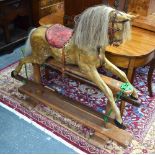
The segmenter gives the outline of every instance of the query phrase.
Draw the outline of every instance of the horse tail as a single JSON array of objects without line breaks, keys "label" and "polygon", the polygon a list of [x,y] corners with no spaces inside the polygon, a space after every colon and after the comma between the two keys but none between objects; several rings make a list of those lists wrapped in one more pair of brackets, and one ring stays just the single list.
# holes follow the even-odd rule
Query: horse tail
[{"label": "horse tail", "polygon": [[32,52],[31,44],[30,41],[32,33],[38,28],[34,28],[29,32],[28,37],[27,41],[26,39],[25,48],[25,56],[27,56],[31,54]]}]

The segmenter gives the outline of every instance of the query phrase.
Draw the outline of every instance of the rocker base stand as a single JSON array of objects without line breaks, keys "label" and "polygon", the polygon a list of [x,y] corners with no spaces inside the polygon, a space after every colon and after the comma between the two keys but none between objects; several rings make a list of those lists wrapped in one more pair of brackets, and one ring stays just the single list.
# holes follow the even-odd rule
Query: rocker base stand
[{"label": "rocker base stand", "polygon": [[[29,96],[32,101],[32,103],[37,101],[62,114],[69,118],[70,118],[94,130],[95,132],[89,139],[85,139],[89,142],[101,148],[105,145],[106,142],[109,138],[115,141],[122,146],[127,147],[131,142],[133,137],[130,133],[117,127],[116,126],[116,121],[111,118],[108,117],[109,122],[107,123],[104,122],[103,118],[105,115],[101,113],[94,111],[93,109],[86,106],[78,102],[71,100],[71,99],[57,93],[56,91],[52,90],[46,86],[44,86],[38,81],[41,81],[40,69],[39,65],[34,65],[34,76],[36,80],[38,83],[30,81],[19,75],[14,75],[13,71],[11,76],[20,81],[25,81],[23,82],[27,83],[19,88],[19,92]],[[85,77],[76,66],[66,65],[65,67],[64,74],[72,77],[79,80],[90,84],[94,86],[96,86],[91,82],[85,78]],[[119,91],[120,91],[121,82],[106,76],[100,75],[103,79],[112,90],[114,94]],[[45,73],[45,77],[48,78],[48,73],[51,68],[61,71],[62,65],[52,59],[50,59],[46,62]],[[128,91],[125,91],[124,94],[125,95],[124,100],[129,100],[133,105],[133,102],[136,106],[140,105],[138,101],[132,99],[127,95],[131,94],[131,90]]]},{"label": "rocker base stand", "polygon": [[87,139],[89,142],[101,148],[102,148],[105,143],[105,141],[109,138],[115,141],[122,146],[126,147],[131,143],[132,139],[133,138],[131,134],[124,130],[120,129],[114,125],[112,124],[113,120],[109,118],[110,122],[105,124],[103,120],[103,114],[96,112],[90,108],[77,102],[72,100],[57,93],[39,84],[29,81],[27,81],[26,85],[21,86],[18,91],[29,96],[34,100],[42,103],[56,111],[57,111],[69,118],[73,119],[78,122],[87,126],[90,128],[95,130],[94,136],[93,134],[90,139]]}]

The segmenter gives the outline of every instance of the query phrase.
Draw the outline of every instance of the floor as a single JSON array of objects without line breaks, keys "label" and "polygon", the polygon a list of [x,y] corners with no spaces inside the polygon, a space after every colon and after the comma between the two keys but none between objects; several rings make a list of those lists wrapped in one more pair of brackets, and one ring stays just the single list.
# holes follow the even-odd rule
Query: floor
[{"label": "floor", "polygon": [[30,154],[28,153],[39,154],[41,153],[46,154],[75,154],[76,152],[70,148],[65,146],[64,144],[59,141],[56,140],[47,134],[32,125],[32,124],[25,121],[16,115],[11,112],[0,106],[0,133],[0,153],[11,154]]},{"label": "floor", "polygon": [[[41,153],[48,154],[46,153],[54,154],[58,154],[56,153],[63,154],[73,154],[77,153],[74,147],[69,145],[68,143],[64,144],[57,140],[51,137],[51,134],[47,134],[39,129],[37,128],[33,125],[25,121],[18,116],[17,115],[15,111],[14,114],[8,110],[6,110],[3,106],[2,108],[3,103],[0,103],[0,153],[28,153],[35,153],[39,154]],[[1,69],[18,60],[22,57],[22,56],[19,49],[16,49],[13,53],[4,55],[0,57],[0,69]]]}]

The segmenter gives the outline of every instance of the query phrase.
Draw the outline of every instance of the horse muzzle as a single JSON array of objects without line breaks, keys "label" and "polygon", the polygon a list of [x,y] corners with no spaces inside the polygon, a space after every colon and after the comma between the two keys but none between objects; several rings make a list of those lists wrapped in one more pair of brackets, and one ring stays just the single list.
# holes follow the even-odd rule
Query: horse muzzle
[{"label": "horse muzzle", "polygon": [[112,44],[112,45],[117,47],[121,45],[122,44],[122,40],[114,40]]}]

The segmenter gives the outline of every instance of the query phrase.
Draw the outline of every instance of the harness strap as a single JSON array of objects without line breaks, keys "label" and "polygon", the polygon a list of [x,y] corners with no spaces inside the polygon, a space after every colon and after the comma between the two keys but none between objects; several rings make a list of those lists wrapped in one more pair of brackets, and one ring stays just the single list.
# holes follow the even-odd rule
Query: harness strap
[{"label": "harness strap", "polygon": [[114,26],[114,25],[116,21],[117,15],[116,11],[112,20],[112,29],[110,29],[110,46],[113,42],[114,34],[115,33]]},{"label": "harness strap", "polygon": [[64,76],[65,66],[65,49],[64,51],[65,48],[63,46],[62,51],[62,57],[61,58],[62,62],[62,66],[61,71],[63,76]]}]

